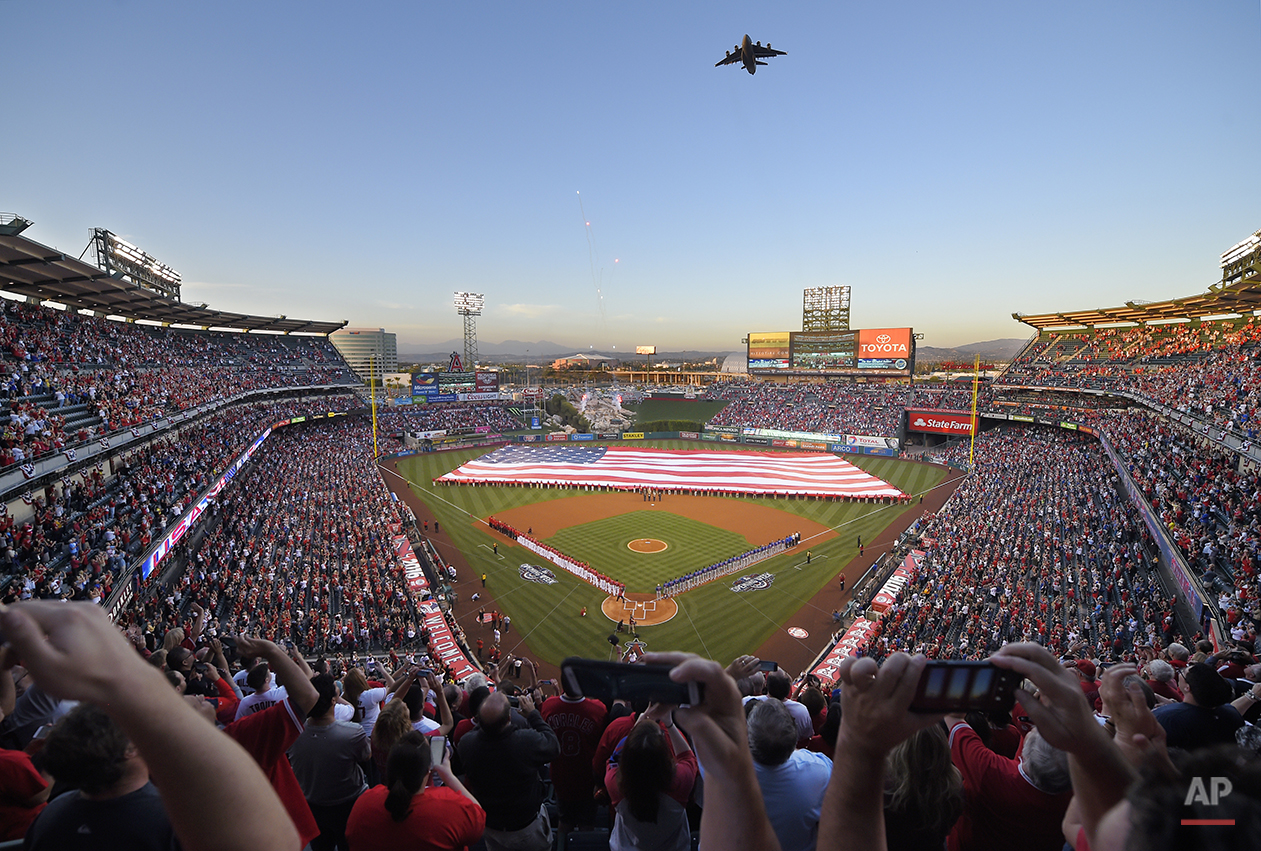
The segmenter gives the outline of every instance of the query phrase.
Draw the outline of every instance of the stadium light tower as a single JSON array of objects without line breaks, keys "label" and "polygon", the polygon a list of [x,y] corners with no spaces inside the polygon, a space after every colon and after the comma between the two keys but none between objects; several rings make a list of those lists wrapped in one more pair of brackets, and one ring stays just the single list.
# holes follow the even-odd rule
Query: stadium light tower
[{"label": "stadium light tower", "polygon": [[103,228],[93,228],[91,244],[95,247],[98,266],[113,277],[127,279],[144,288],[177,301],[181,300],[181,275],[169,266],[159,262],[151,255]]},{"label": "stadium light tower", "polygon": [[475,317],[481,314],[485,301],[484,294],[479,294],[467,292],[454,292],[454,304],[458,314],[464,318],[464,371],[474,370],[478,358]]},{"label": "stadium light tower", "polygon": [[828,286],[804,289],[803,298],[803,309],[802,328],[803,332],[815,331],[819,332],[842,331],[849,331],[851,287],[847,286]]}]

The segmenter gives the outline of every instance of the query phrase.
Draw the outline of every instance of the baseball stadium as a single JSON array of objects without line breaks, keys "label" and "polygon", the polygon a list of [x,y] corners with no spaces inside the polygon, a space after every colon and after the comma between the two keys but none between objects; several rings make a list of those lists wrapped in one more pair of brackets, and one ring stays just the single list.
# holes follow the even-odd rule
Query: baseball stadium
[{"label": "baseball stadium", "polygon": [[[1254,430],[1261,300],[1261,231],[1222,255],[1222,281],[1200,296],[1099,310],[1016,316],[1033,334],[1004,368],[960,382],[916,379],[914,329],[849,330],[846,288],[806,290],[801,331],[748,333],[746,369],[678,388],[646,381],[549,389],[557,410],[610,396],[618,413],[663,430],[599,430],[530,415],[531,389],[500,385],[498,371],[418,370],[405,405],[366,379],[336,344],[340,323],[223,313],[174,300],[176,278],[133,246],[99,229],[97,265],[59,254],[25,236],[26,219],[0,215],[3,356],[11,367],[4,455],[5,604],[41,599],[84,601],[102,610],[142,654],[240,670],[258,652],[279,672],[290,658],[340,677],[427,677],[439,689],[486,681],[505,693],[545,699],[567,657],[629,662],[662,650],[783,671],[798,697],[840,686],[854,658],[978,659],[1032,641],[1063,657],[1118,664],[1192,646],[1223,660],[1243,653],[1261,618],[1256,602],[1256,495],[1261,454]],[[192,668],[172,679],[194,689],[204,676]],[[635,412],[621,407],[633,391],[642,397]],[[14,742],[35,730],[8,724]],[[128,262],[128,281],[108,271]]]},{"label": "baseball stadium", "polygon": [[1215,851],[1261,847],[1261,234],[1257,199],[1258,0],[1207,3],[573,4],[21,2],[0,3],[8,98],[0,214],[0,851]]}]

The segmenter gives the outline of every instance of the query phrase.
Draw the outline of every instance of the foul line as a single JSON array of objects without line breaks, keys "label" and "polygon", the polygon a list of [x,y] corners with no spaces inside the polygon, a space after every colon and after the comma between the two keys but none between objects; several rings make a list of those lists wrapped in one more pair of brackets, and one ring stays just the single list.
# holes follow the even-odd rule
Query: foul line
[{"label": "foul line", "polygon": [[[772,618],[763,611],[757,607],[744,594],[736,594],[740,601],[754,610],[765,619],[772,622],[776,627],[776,631],[785,633],[794,641],[801,645],[805,649],[809,650],[810,646],[803,640],[795,637],[787,633],[787,626],[783,623]],[[792,595],[785,592],[785,596],[788,596],[793,599],[797,599]],[[830,631],[828,634],[830,639],[831,634]]]},{"label": "foul line", "polygon": [[689,612],[676,600],[676,608],[683,610],[699,640],[700,640],[708,658],[713,658],[713,654],[708,649],[707,645],[704,641],[703,637],[700,633],[691,617]]},{"label": "foul line", "polygon": [[576,585],[545,615],[534,625],[530,631],[520,635],[518,642],[512,646],[511,651],[515,652],[537,628],[547,621],[550,617],[580,586]]}]

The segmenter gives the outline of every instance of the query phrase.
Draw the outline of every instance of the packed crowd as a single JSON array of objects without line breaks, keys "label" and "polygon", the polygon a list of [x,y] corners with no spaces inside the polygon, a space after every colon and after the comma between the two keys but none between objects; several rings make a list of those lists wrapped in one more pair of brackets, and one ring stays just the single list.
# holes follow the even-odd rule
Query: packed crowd
[{"label": "packed crowd", "polygon": [[0,417],[5,424],[0,443],[0,467],[20,463],[112,431],[133,426],[246,391],[284,387],[358,383],[326,338],[190,331],[114,321],[7,300],[0,300],[0,361],[8,402]]},{"label": "packed crowd", "polygon": [[141,554],[269,424],[300,414],[349,410],[357,402],[348,394],[306,400],[236,406],[215,413],[114,459],[107,476],[105,461],[81,470],[35,496],[28,493],[34,516],[20,523],[7,512],[0,519],[0,601],[35,598],[88,599],[98,602],[108,596],[118,573]]},{"label": "packed crowd", "polygon": [[408,589],[389,533],[399,530],[403,521],[397,502],[391,499],[371,461],[371,434],[363,422],[350,419],[278,429],[260,448],[252,461],[216,499],[214,521],[190,550],[187,570],[165,597],[149,598],[133,617],[146,631],[174,629],[193,602],[202,607],[218,633],[260,633],[308,654],[407,648],[426,642],[423,620]]},{"label": "packed crowd", "polygon": [[1242,433],[1250,439],[1257,436],[1255,420],[1261,407],[1261,323],[1253,317],[1243,320],[1099,330],[1091,334],[1045,334],[1000,377],[999,385],[1056,386],[1130,392],[1196,415],[1217,426]]},{"label": "packed crowd", "polygon": [[786,384],[742,380],[716,383],[706,391],[708,400],[724,400],[729,402],[708,424],[717,426],[765,428],[839,435],[849,434],[892,437],[897,432],[910,390],[908,385],[864,385],[833,383]]},{"label": "packed crowd", "polygon": [[1122,412],[1090,413],[1077,418],[1102,432],[1127,464],[1130,474],[1167,527],[1189,564],[1203,575],[1203,585],[1222,594],[1217,601],[1230,629],[1237,630],[1249,621],[1261,626],[1261,576],[1257,575],[1261,559],[1261,476],[1256,469],[1240,469],[1237,456],[1203,441],[1185,426],[1137,408]]},{"label": "packed crowd", "polygon": [[[272,641],[239,635],[214,637],[194,625],[157,650],[135,628],[122,632],[94,605],[25,602],[0,611],[9,668],[1,672],[0,839],[24,838],[32,851],[63,848],[310,849],[464,848],[480,840],[491,851],[546,851],[561,847],[749,849],[1029,849],[1033,851],[1252,847],[1261,818],[1261,736],[1252,725],[1261,714],[1261,667],[1249,649],[1140,648],[1134,659],[1107,663],[1078,652],[1058,657],[1034,642],[1008,643],[988,657],[994,672],[1025,683],[1010,702],[960,698],[933,712],[914,709],[929,662],[922,656],[848,657],[833,684],[810,680],[794,691],[787,674],[744,655],[727,666],[687,654],[651,653],[641,661],[670,669],[669,684],[688,686],[687,706],[647,678],[630,694],[578,690],[578,675],[540,684],[530,667],[524,689],[503,675],[446,682],[423,655],[386,665],[385,659],[329,657],[309,662]],[[1186,829],[1185,819],[1215,819],[1213,833]]]},{"label": "packed crowd", "polygon": [[499,433],[522,429],[522,422],[510,413],[506,404],[496,403],[437,403],[415,407],[393,408],[385,410],[381,415],[381,428],[391,431],[423,432],[438,431],[466,434],[477,433]]},{"label": "packed crowd", "polygon": [[[1043,428],[988,431],[977,439],[975,469],[937,515],[920,526],[928,557],[871,637],[871,651],[878,657],[897,650],[924,652],[931,657],[980,658],[1012,641],[1036,641],[1061,654],[1083,645],[1106,658],[1118,659],[1138,646],[1172,641],[1175,617],[1148,560],[1146,529],[1108,470],[1111,464],[1095,441],[1074,433]],[[965,455],[970,447],[963,445],[948,451]]]}]

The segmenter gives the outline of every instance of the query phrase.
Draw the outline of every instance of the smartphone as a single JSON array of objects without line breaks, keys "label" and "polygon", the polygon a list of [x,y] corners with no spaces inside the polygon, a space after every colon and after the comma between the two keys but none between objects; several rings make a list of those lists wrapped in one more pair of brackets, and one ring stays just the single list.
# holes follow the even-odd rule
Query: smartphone
[{"label": "smartphone", "polygon": [[761,660],[759,666],[759,670],[763,672],[772,672],[778,670],[778,665],[776,661]]},{"label": "smartphone", "polygon": [[1023,680],[1022,676],[1012,671],[1000,668],[987,661],[959,660],[930,661],[922,673],[910,709],[915,712],[934,713],[957,713],[972,710],[1009,712],[1015,701],[1015,692]]},{"label": "smartphone", "polygon": [[678,705],[697,705],[703,698],[703,684],[695,682],[677,683],[668,677],[673,666],[665,665],[631,664],[570,657],[563,661],[561,667],[562,679],[576,695],[600,699],[606,703],[620,699],[632,701],[645,700]]},{"label": "smartphone", "polygon": [[431,752],[431,762],[433,767],[437,767],[441,764],[446,752],[446,739],[442,736],[434,736],[429,738],[429,744]]}]

